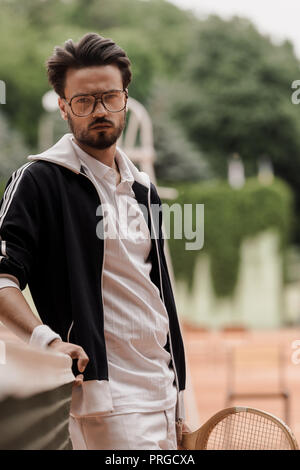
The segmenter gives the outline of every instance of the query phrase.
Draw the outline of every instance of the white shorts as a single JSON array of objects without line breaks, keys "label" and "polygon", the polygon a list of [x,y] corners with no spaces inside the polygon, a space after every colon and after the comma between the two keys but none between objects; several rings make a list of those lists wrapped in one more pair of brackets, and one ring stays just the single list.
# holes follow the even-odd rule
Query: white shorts
[{"label": "white shorts", "polygon": [[177,450],[175,418],[175,406],[167,410],[156,412],[140,412],[115,415],[104,415],[76,418],[70,416],[69,427],[70,434],[74,450]]}]

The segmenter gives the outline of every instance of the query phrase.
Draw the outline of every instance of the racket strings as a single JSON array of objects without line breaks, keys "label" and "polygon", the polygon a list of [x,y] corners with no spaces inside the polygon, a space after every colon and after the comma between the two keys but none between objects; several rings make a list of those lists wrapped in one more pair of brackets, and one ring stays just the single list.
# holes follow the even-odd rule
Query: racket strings
[{"label": "racket strings", "polygon": [[239,412],[227,416],[215,426],[208,437],[207,446],[207,450],[219,449],[228,450],[236,449],[237,450],[247,449],[252,450],[285,450],[290,449],[290,443],[284,430],[280,426],[264,416],[257,414],[246,412]]}]

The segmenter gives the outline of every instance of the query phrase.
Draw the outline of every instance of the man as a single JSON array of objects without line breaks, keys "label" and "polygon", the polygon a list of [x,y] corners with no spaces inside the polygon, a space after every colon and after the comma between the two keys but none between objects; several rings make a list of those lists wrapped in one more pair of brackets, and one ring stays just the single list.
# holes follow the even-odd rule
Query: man
[{"label": "man", "polygon": [[[183,344],[163,247],[161,210],[158,217],[153,208],[162,205],[156,189],[146,173],[140,171],[115,144],[125,127],[128,86],[131,80],[130,62],[124,51],[110,39],[89,32],[77,44],[68,39],[63,48],[57,46],[47,63],[48,80],[59,96],[58,102],[62,118],[67,120],[72,133],[64,135],[53,147],[38,155],[28,156],[29,161],[14,173],[7,184],[0,211],[0,319],[26,341],[70,355],[74,359],[73,368],[77,385],[73,388],[70,418],[70,432],[74,449],[177,449],[175,419],[179,430],[183,419],[182,393],[185,387],[185,364]],[[42,323],[34,315],[21,293],[28,283]]]}]

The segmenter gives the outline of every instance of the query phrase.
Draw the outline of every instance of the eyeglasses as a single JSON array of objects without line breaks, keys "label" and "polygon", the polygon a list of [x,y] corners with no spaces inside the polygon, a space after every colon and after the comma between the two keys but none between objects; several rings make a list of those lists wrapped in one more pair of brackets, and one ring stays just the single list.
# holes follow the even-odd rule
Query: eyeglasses
[{"label": "eyeglasses", "polygon": [[125,109],[128,96],[127,90],[111,90],[106,92],[93,94],[85,94],[77,95],[73,96],[69,103],[65,98],[64,100],[71,108],[74,115],[81,117],[87,116],[94,112],[96,107],[97,102],[100,101],[106,110],[113,113],[115,112],[119,112]]}]

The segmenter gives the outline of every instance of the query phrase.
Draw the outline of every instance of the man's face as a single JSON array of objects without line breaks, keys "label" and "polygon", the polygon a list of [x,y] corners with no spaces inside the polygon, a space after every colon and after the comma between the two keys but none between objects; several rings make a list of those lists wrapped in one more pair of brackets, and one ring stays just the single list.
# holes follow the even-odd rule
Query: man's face
[{"label": "man's face", "polygon": [[[69,127],[78,142],[97,149],[104,149],[113,145],[117,140],[121,134],[125,126],[126,118],[126,109],[119,112],[111,112],[107,111],[101,102],[97,101],[96,107],[93,113],[84,117],[79,117],[74,115],[69,105],[63,99],[59,98],[59,105],[63,119],[68,120]],[[67,71],[65,85],[65,95],[66,101],[70,102],[74,95],[92,93],[100,93],[111,90],[123,90],[123,85],[121,73],[117,66],[111,65],[105,65],[101,66],[94,66],[77,69],[70,69]],[[109,127],[92,128],[101,123],[105,123]]]}]

